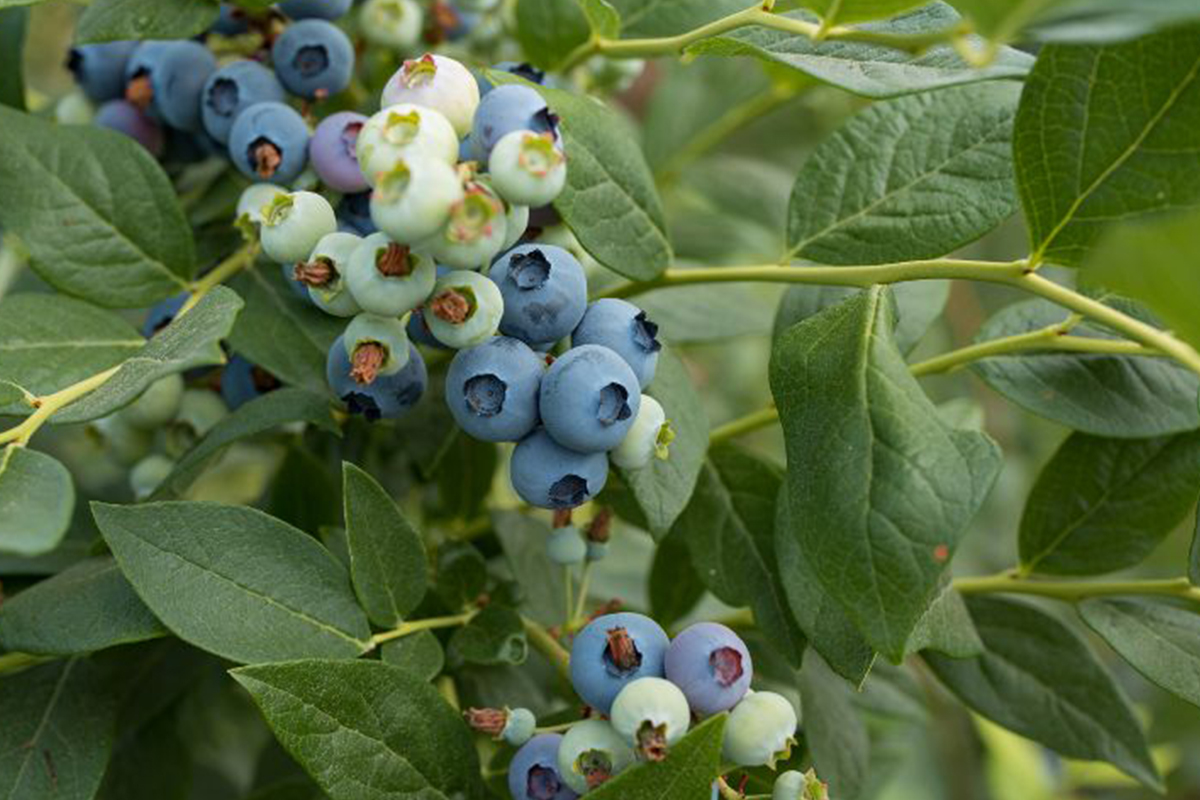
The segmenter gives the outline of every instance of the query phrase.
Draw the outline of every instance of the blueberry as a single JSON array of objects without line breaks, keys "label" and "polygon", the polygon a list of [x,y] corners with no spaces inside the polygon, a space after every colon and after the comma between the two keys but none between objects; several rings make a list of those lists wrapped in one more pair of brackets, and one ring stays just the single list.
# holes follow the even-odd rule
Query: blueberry
[{"label": "blueberry", "polygon": [[280,263],[279,265],[281,274],[286,282],[290,291],[298,298],[307,305],[314,305],[311,295],[309,293],[308,286],[296,279],[295,274],[295,264]]},{"label": "blueberry", "polygon": [[293,277],[305,285],[313,303],[327,313],[337,316],[353,316],[362,310],[352,294],[346,280],[346,276],[351,258],[363,241],[358,235],[336,231],[321,238],[306,261],[295,265]]},{"label": "blueberry", "polygon": [[349,86],[353,73],[355,58],[353,45],[348,36],[334,24],[324,19],[306,19],[290,24],[272,45],[272,60],[279,80],[292,94],[307,98],[323,99],[338,94]]},{"label": "blueberry", "polygon": [[264,218],[264,210],[269,208],[277,197],[287,196],[288,190],[273,183],[257,183],[249,186],[243,191],[239,199],[236,212],[238,220],[244,220],[253,225],[261,225]]},{"label": "blueberry", "polygon": [[152,454],[137,463],[132,469],[129,475],[129,483],[135,497],[139,501],[148,498],[172,472],[176,462],[164,455],[158,454]]},{"label": "blueberry", "polygon": [[309,136],[308,126],[301,115],[288,105],[277,102],[266,102],[253,105],[240,113],[235,120],[229,135],[229,157],[241,173],[252,180],[289,183],[297,178],[306,167]]},{"label": "blueberry", "polygon": [[553,563],[565,566],[569,566],[581,563],[586,559],[588,546],[578,528],[570,525],[554,529],[547,541],[547,556]]},{"label": "blueberry", "polygon": [[[521,78],[530,83],[544,85],[547,73],[526,62],[504,61],[492,65],[489,69],[493,71],[509,73]],[[478,73],[476,79],[481,97],[496,88],[484,73]]]},{"label": "blueberry", "polygon": [[403,51],[411,49],[420,41],[423,30],[424,16],[420,5],[414,0],[367,0],[360,14],[360,29],[364,37],[375,44]]},{"label": "blueberry", "polygon": [[215,71],[208,79],[203,88],[201,112],[204,129],[211,137],[222,144],[228,144],[234,122],[242,111],[260,102],[282,102],[285,98],[284,89],[271,71],[257,62],[246,60],[239,60],[230,63]]},{"label": "blueberry", "polygon": [[530,343],[556,342],[572,332],[583,317],[587,307],[587,280],[582,266],[567,250],[551,245],[526,244],[517,246],[507,252],[492,265],[489,274],[499,287],[505,302],[505,314],[501,324],[501,331]]},{"label": "blueberry", "polygon": [[445,395],[450,411],[461,428],[477,440],[517,442],[532,432],[538,423],[538,391],[545,366],[544,360],[521,341],[497,335],[479,345],[462,350],[456,354],[447,373]]},{"label": "blueberry", "polygon": [[334,190],[347,195],[366,191],[369,187],[358,164],[357,151],[358,136],[368,117],[352,112],[338,112],[324,119],[317,127],[309,143],[309,161],[325,185]]},{"label": "blueberry", "polygon": [[557,134],[557,118],[549,109],[545,101],[537,91],[527,86],[513,84],[496,87],[482,98],[476,111],[471,134],[472,146],[475,158],[482,163],[487,163],[493,149],[499,140],[507,134],[519,130]]},{"label": "blueberry", "polygon": [[143,42],[131,55],[125,69],[125,99],[176,129],[191,132],[199,131],[201,125],[201,97],[205,83],[217,67],[214,55],[202,44],[189,40]]},{"label": "blueberry", "polygon": [[74,46],[69,52],[67,66],[87,98],[96,103],[101,103],[123,97],[126,67],[130,57],[140,43],[135,41],[116,41],[112,42]]},{"label": "blueberry", "polygon": [[130,467],[148,455],[154,443],[154,432],[136,428],[125,422],[119,414],[112,414],[89,423],[88,432],[97,437],[104,447],[106,453],[122,466]]},{"label": "blueberry", "polygon": [[327,358],[326,371],[327,380],[334,394],[346,404],[350,413],[363,415],[369,420],[392,419],[404,416],[421,398],[427,386],[427,373],[425,364],[417,349],[410,344],[409,357],[403,369],[391,375],[380,376],[368,385],[359,384],[352,376],[352,364],[345,347],[343,338],[339,337],[331,347]]},{"label": "blueberry", "polygon": [[164,438],[167,451],[174,457],[178,457],[191,448],[228,414],[229,410],[226,403],[218,393],[207,389],[187,389],[183,393],[179,409],[174,420],[167,427]]},{"label": "blueberry", "polygon": [[487,266],[502,249],[507,239],[507,213],[503,202],[486,183],[471,180],[464,185],[462,198],[451,205],[446,223],[441,230],[422,242],[422,246],[427,247],[439,262],[458,269],[477,269]]},{"label": "blueberry", "polygon": [[773,768],[778,759],[786,758],[794,741],[797,722],[796,712],[787,699],[773,692],[749,692],[734,708],[727,721],[724,737],[723,756],[725,760],[744,767],[765,766]]},{"label": "blueberry", "polygon": [[513,488],[524,501],[536,507],[552,509],[574,508],[592,499],[602,491],[608,475],[608,460],[604,453],[582,454],[559,445],[544,430],[539,429],[521,441],[513,451],[510,472]]},{"label": "blueberry", "polygon": [[411,341],[424,346],[444,350],[449,348],[436,339],[425,320],[423,308],[417,307],[411,312],[407,328],[407,332]]},{"label": "blueberry", "polygon": [[117,131],[138,142],[152,155],[157,157],[162,155],[165,141],[163,131],[157,122],[134,105],[124,100],[112,100],[103,104],[97,111],[93,120],[96,125]]},{"label": "blueberry", "polygon": [[383,90],[381,105],[385,107],[403,103],[409,103],[434,109],[442,113],[452,125],[459,138],[470,134],[474,116],[480,101],[478,85],[469,70],[459,62],[446,56],[427,54],[420,58],[406,60],[403,65],[390,79]]},{"label": "blueberry", "polygon": [[610,715],[613,727],[635,750],[644,760],[659,761],[665,759],[669,748],[681,739],[689,730],[691,715],[687,698],[675,684],[662,678],[644,677],[633,681],[624,686],[614,699]]},{"label": "blueberry", "polygon": [[795,770],[790,770],[780,774],[776,779],[771,796],[772,800],[805,800],[806,780],[804,774]]},{"label": "blueberry", "polygon": [[601,345],[615,352],[628,363],[633,370],[642,388],[648,386],[654,378],[661,345],[657,338],[658,326],[648,319],[644,311],[623,300],[607,298],[596,301],[590,305],[572,336],[572,345]]},{"label": "blueberry", "polygon": [[214,33],[227,37],[234,37],[248,32],[249,28],[244,11],[230,3],[221,3],[218,20],[213,24],[210,30]]},{"label": "blueberry", "polygon": [[666,678],[682,690],[694,712],[702,718],[732,709],[742,698],[749,688],[753,670],[752,660],[744,642],[730,629],[720,624],[704,622],[693,625],[676,636],[666,654],[665,663]]},{"label": "blueberry", "polygon": [[345,274],[348,289],[360,307],[374,314],[398,317],[422,304],[434,290],[437,274],[434,262],[426,256],[393,241],[386,234],[378,233],[365,238],[350,257]]},{"label": "blueberry", "polygon": [[282,0],[278,5],[278,9],[293,20],[312,18],[317,18],[327,20],[335,20],[346,14],[352,5],[352,0]]},{"label": "blueberry", "polygon": [[626,436],[639,412],[641,396],[636,378],[627,364],[613,351],[598,345],[584,345],[570,350],[551,365],[542,382],[539,399],[543,423],[549,434],[562,446],[581,452],[605,452],[618,446]]},{"label": "blueberry", "polygon": [[438,279],[424,313],[426,322],[434,336],[445,345],[455,348],[465,348],[482,343],[496,334],[503,311],[503,300],[497,287],[493,282],[478,273],[460,270],[447,273]]},{"label": "blueberry", "polygon": [[261,239],[263,249],[270,258],[281,263],[295,263],[307,259],[323,236],[337,231],[336,218],[331,206],[322,196],[309,192],[294,192],[274,199],[264,212]]},{"label": "blueberry", "polygon": [[150,308],[140,328],[141,335],[148,339],[171,323],[190,296],[186,291],[160,301]]},{"label": "blueberry", "polygon": [[576,637],[571,650],[570,667],[571,680],[576,692],[584,701],[603,714],[608,714],[617,695],[625,686],[642,677],[664,677],[664,657],[670,643],[667,635],[655,621],[641,614],[624,612],[599,617],[588,624]]},{"label": "blueberry", "polygon": [[547,205],[557,198],[565,186],[567,173],[566,158],[552,133],[535,133],[528,131],[514,131],[502,137],[494,147],[488,161],[488,170],[495,187],[508,202],[537,207]]},{"label": "blueberry", "polygon": [[464,197],[462,185],[454,169],[442,161],[420,156],[411,160],[400,160],[392,169],[377,176],[376,188],[371,197],[371,215],[376,227],[397,241],[409,244],[422,242],[440,231],[446,224],[453,209]]},{"label": "blueberry", "polygon": [[533,713],[524,707],[509,710],[507,720],[501,734],[501,738],[511,745],[519,747],[527,743],[533,736],[536,725],[536,719]]},{"label": "blueberry", "polygon": [[375,185],[379,175],[392,171],[399,163],[429,158],[440,160],[452,168],[458,160],[458,140],[451,123],[438,111],[410,104],[400,104],[385,108],[368,119],[359,133],[357,141],[357,156],[361,170],[369,184]]},{"label": "blueberry", "polygon": [[359,385],[366,386],[378,379],[400,372],[407,364],[411,350],[405,329],[406,320],[364,313],[360,313],[352,319],[341,338],[351,365],[350,377]]},{"label": "blueberry", "polygon": [[589,719],[578,723],[568,730],[558,748],[557,759],[558,772],[574,791],[584,794],[606,782],[634,764],[635,758],[633,751],[607,721]]},{"label": "blueberry", "polygon": [[513,800],[572,800],[579,796],[568,787],[558,772],[557,757],[561,743],[564,737],[558,734],[542,734],[532,738],[519,749],[510,763],[508,773],[508,787]]},{"label": "blueberry", "polygon": [[669,456],[669,447],[675,436],[662,407],[652,396],[642,394],[640,408],[633,424],[623,440],[610,454],[610,459],[615,466],[625,469],[640,469],[648,466],[655,457],[664,460]]},{"label": "blueberry", "polygon": [[268,372],[240,355],[235,354],[231,356],[221,372],[220,393],[230,410],[235,410],[246,403],[280,387],[279,381]]},{"label": "blueberry", "polygon": [[506,236],[500,252],[508,251],[521,240],[528,229],[530,218],[530,210],[528,206],[516,204],[505,200],[506,216]]},{"label": "blueberry", "polygon": [[361,236],[366,237],[379,231],[370,216],[370,191],[344,195],[336,210],[339,221]]},{"label": "blueberry", "polygon": [[586,560],[592,562],[596,562],[604,560],[608,554],[609,544],[606,542],[601,542],[587,541],[587,549]]},{"label": "blueberry", "polygon": [[60,124],[67,125],[87,125],[93,123],[96,112],[91,102],[80,89],[76,88],[60,98],[54,107],[54,120]]},{"label": "blueberry", "polygon": [[154,430],[170,422],[178,412],[184,389],[184,381],[178,373],[172,373],[150,384],[134,401],[117,412],[125,423],[135,428],[145,430]]}]

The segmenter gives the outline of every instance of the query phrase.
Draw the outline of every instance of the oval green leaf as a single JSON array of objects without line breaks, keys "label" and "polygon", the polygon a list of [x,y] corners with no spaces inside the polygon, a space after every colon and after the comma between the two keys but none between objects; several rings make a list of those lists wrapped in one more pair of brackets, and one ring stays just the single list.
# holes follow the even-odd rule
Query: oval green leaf
[{"label": "oval green leaf", "polygon": [[67,468],[49,455],[16,445],[9,445],[0,451],[0,551],[25,556],[36,556],[53,550],[63,538],[69,528],[75,500],[74,484]]}]

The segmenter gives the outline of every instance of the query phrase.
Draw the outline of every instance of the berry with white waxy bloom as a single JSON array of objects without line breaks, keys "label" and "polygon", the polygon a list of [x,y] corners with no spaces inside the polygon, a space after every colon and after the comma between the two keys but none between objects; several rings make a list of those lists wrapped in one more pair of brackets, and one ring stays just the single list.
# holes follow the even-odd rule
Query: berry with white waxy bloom
[{"label": "berry with white waxy bloom", "polygon": [[294,279],[304,284],[313,303],[330,315],[346,317],[355,315],[362,310],[352,294],[345,278],[351,258],[364,240],[351,233],[335,232],[322,237],[307,260],[296,264],[293,269]]},{"label": "berry with white waxy bloom", "polygon": [[464,185],[462,198],[451,206],[447,220],[442,230],[423,242],[421,246],[428,247],[438,262],[457,269],[476,269],[486,266],[501,250],[506,240],[507,216],[503,202],[485,183],[469,180]]},{"label": "berry with white waxy bloom", "polygon": [[439,233],[447,223],[454,208],[465,196],[456,171],[444,162],[426,157],[419,157],[412,160],[400,160],[392,169],[377,176],[376,188],[371,197],[371,217],[378,228],[396,241],[411,244],[422,242]]},{"label": "berry with white waxy bloom", "polygon": [[333,114],[323,120],[317,127],[309,143],[309,161],[323,183],[333,190],[345,194],[352,194],[366,191],[369,187],[358,162],[357,143],[360,132],[368,120],[366,116],[348,111]]},{"label": "berry with white waxy bloom", "polygon": [[507,251],[516,245],[525,234],[529,226],[530,210],[528,206],[512,203],[505,200],[506,218],[506,233],[504,242],[501,248],[501,252]]},{"label": "berry with white waxy bloom", "polygon": [[390,239],[386,234],[378,233],[364,238],[350,257],[345,275],[349,291],[361,308],[375,314],[398,317],[422,304],[432,292],[436,283],[437,267],[430,258]]},{"label": "berry with white waxy bloom", "polygon": [[461,350],[455,356],[447,373],[445,395],[448,407],[460,427],[474,438],[486,441],[520,441],[538,425],[538,390],[545,367],[544,360],[521,341],[503,336],[494,336],[476,346]]},{"label": "berry with white waxy bloom", "polygon": [[273,43],[271,52],[273,65],[280,81],[292,94],[311,99],[323,99],[341,92],[348,86],[352,78],[355,61],[354,47],[350,39],[339,27],[324,19],[308,18],[289,24]]},{"label": "berry with white waxy bloom", "polygon": [[246,109],[260,102],[283,102],[286,96],[285,91],[273,72],[257,62],[248,60],[238,60],[221,67],[210,76],[203,89],[201,112],[204,129],[213,139],[222,144],[228,144],[232,128],[237,117]]},{"label": "berry with white waxy bloom", "polygon": [[410,354],[409,343],[405,327],[408,320],[363,313],[353,318],[342,336],[343,345],[351,364],[350,377],[359,385],[370,385],[377,377],[396,374],[407,364]]},{"label": "berry with white waxy bloom", "polygon": [[567,509],[579,506],[598,495],[604,488],[609,469],[606,453],[581,453],[566,448],[554,441],[544,429],[538,429],[521,441],[514,450],[510,464],[510,476],[513,487],[522,500],[536,507],[550,509]]},{"label": "berry with white waxy bloom", "polygon": [[534,737],[522,746],[514,756],[509,766],[507,778],[508,787],[512,800],[573,800],[578,796],[559,772],[558,757],[564,737],[558,734],[543,734]]},{"label": "berry with white waxy bloom", "polygon": [[136,41],[116,41],[92,44],[78,45],[70,49],[66,67],[72,72],[76,82],[90,101],[100,103],[121,98],[125,85],[125,70],[130,57],[140,44]]},{"label": "berry with white waxy bloom", "polygon": [[375,44],[403,51],[411,49],[419,43],[423,31],[424,15],[421,6],[414,0],[367,0],[360,13],[360,22],[359,29],[367,40]]},{"label": "berry with white waxy bloom", "polygon": [[264,219],[264,209],[268,208],[277,197],[286,196],[289,190],[272,183],[256,183],[250,185],[242,192],[237,205],[236,214],[239,221],[243,220],[255,226],[263,224]]},{"label": "berry with white waxy bloom", "polygon": [[787,699],[775,692],[748,692],[729,715],[724,734],[723,755],[725,760],[744,767],[765,766],[772,768],[779,759],[787,757],[795,740],[797,717],[795,710]]},{"label": "berry with white waxy bloom", "polygon": [[501,325],[502,332],[530,343],[555,342],[569,335],[583,317],[587,307],[587,278],[581,265],[568,251],[552,245],[524,244],[512,248],[492,265],[489,275],[498,285],[505,301],[505,313]]},{"label": "berry with white waxy bloom", "polygon": [[173,128],[189,132],[197,132],[201,126],[201,97],[207,78],[217,69],[216,58],[203,44],[189,40],[171,40],[167,41],[143,41],[131,54],[125,67],[125,99]]},{"label": "berry with white waxy bloom", "polygon": [[641,396],[635,374],[615,352],[597,345],[576,346],[559,358],[548,369],[540,387],[539,402],[543,424],[550,435],[563,446],[581,452],[606,452],[618,446],[631,428],[640,408]]},{"label": "berry with white waxy bloom", "polygon": [[356,141],[356,154],[362,174],[370,185],[375,185],[380,174],[388,172],[402,161],[430,158],[442,161],[448,166],[454,166],[458,161],[459,141],[450,122],[439,111],[412,104],[399,104],[385,108],[373,115],[363,124]]},{"label": "berry with white waxy bloom", "polygon": [[239,113],[229,133],[229,157],[241,173],[252,180],[289,183],[300,177],[307,163],[309,132],[307,124],[297,111],[284,103],[274,102],[260,102]]},{"label": "berry with white waxy bloom", "polygon": [[388,106],[400,103],[411,103],[439,110],[451,123],[460,139],[470,133],[475,112],[480,100],[478,85],[469,70],[458,61],[443,55],[426,54],[419,58],[405,61],[403,65],[390,79],[383,90],[382,105]]},{"label": "berry with white waxy bloom", "polygon": [[493,149],[498,141],[510,132],[521,130],[558,135],[558,118],[549,109],[545,101],[537,91],[525,85],[510,84],[496,87],[483,96],[476,111],[471,133],[471,143],[475,159],[482,163],[488,163]]},{"label": "berry with white waxy bloom", "polygon": [[306,260],[321,239],[326,235],[337,231],[337,221],[333,209],[325,198],[315,193],[302,191],[275,197],[263,211],[263,221],[261,239],[263,249],[268,256],[279,263],[294,263]]},{"label": "berry with white waxy bloom", "polygon": [[549,204],[559,196],[566,183],[566,160],[553,133],[535,133],[531,131],[513,131],[500,139],[493,149],[488,161],[488,170],[497,189],[505,199],[515,203],[538,207]]},{"label": "berry with white waxy bloom", "polygon": [[648,318],[646,313],[634,305],[623,300],[612,298],[604,298],[591,304],[572,335],[572,346],[593,344],[605,347],[613,351],[626,361],[633,370],[641,387],[646,388],[653,380],[662,346],[657,337],[659,327]]},{"label": "berry with white waxy bloom", "polygon": [[682,690],[694,712],[701,717],[710,716],[733,708],[749,690],[753,669],[750,653],[741,638],[727,627],[716,623],[702,622],[691,626],[676,636],[666,654],[665,663],[666,678]]},{"label": "berry with white waxy bloom", "polygon": [[432,334],[445,345],[455,348],[464,348],[480,344],[496,334],[503,311],[503,300],[497,287],[493,282],[478,273],[460,270],[448,273],[437,280],[432,295],[423,312],[426,321]]},{"label": "berry with white waxy bloom", "polygon": [[603,714],[608,714],[617,695],[625,686],[642,677],[663,677],[664,656],[670,643],[667,635],[655,621],[641,614],[623,612],[599,617],[583,628],[573,641],[570,662],[570,674],[572,685],[583,700]]},{"label": "berry with white waxy bloom", "polygon": [[669,747],[679,741],[689,729],[691,713],[687,698],[675,684],[662,678],[644,677],[627,684],[614,699],[610,715],[613,727],[635,750],[642,759],[661,762],[666,757]]},{"label": "berry with white waxy bloom", "polygon": [[674,439],[675,434],[666,418],[662,406],[652,397],[643,393],[639,410],[634,422],[625,437],[617,447],[610,452],[610,459],[614,465],[624,469],[639,469],[648,466],[655,457],[665,461],[669,455],[669,446]]},{"label": "berry with white waxy bloom", "polygon": [[577,723],[568,730],[559,746],[557,757],[558,772],[572,789],[583,794],[603,784],[635,763],[635,755],[632,749],[608,722],[596,719],[589,719]]},{"label": "berry with white waxy bloom", "polygon": [[569,566],[581,563],[585,560],[587,553],[587,543],[579,529],[572,525],[567,525],[553,530],[547,541],[547,556],[552,562],[564,566]]},{"label": "berry with white waxy bloom", "polygon": [[354,377],[355,367],[347,353],[344,337],[339,337],[330,348],[326,364],[326,378],[333,393],[346,404],[348,411],[353,414],[361,414],[371,421],[399,418],[412,409],[423,395],[428,383],[428,375],[424,361],[417,349],[410,344],[407,362],[401,370],[390,375],[380,375],[368,384],[362,384]]},{"label": "berry with white waxy bloom", "polygon": [[814,770],[810,768],[806,773],[790,770],[779,775],[774,784],[772,795],[772,800],[829,800],[828,785],[821,781]]}]

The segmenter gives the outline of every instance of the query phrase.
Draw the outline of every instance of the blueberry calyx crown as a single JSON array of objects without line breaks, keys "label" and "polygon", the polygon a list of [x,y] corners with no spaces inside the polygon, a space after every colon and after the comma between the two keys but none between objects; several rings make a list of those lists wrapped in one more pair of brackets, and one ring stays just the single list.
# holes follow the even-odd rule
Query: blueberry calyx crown
[{"label": "blueberry calyx crown", "polygon": [[324,45],[316,44],[301,46],[293,58],[292,66],[303,78],[313,78],[325,72],[329,67],[329,57],[327,49]]},{"label": "blueberry calyx crown", "polygon": [[450,220],[446,227],[446,239],[455,242],[474,242],[482,237],[492,235],[494,220],[504,215],[503,205],[485,189],[477,184],[473,184],[467,188],[465,196],[452,208]]},{"label": "blueberry calyx crown", "polygon": [[500,414],[503,410],[507,392],[507,387],[504,381],[497,376],[491,373],[474,376],[467,380],[464,386],[464,392],[467,404],[474,414],[481,417],[492,417]]},{"label": "blueberry calyx crown", "polygon": [[709,657],[709,664],[713,671],[718,684],[727,688],[739,680],[743,676],[742,657],[740,652],[732,647],[721,647],[713,651]]},{"label": "blueberry calyx crown", "polygon": [[410,251],[407,246],[392,242],[388,244],[386,248],[380,248],[376,251],[375,264],[379,273],[386,277],[402,277],[410,275],[413,271],[413,266]]},{"label": "blueberry calyx crown", "polygon": [[602,388],[599,393],[599,403],[597,411],[597,420],[606,427],[628,419],[632,416],[632,410],[628,402],[629,398],[629,392],[623,385],[613,382]]},{"label": "blueberry calyx crown", "polygon": [[293,272],[293,279],[310,287],[323,287],[335,281],[339,276],[334,264],[329,258],[319,257],[310,262],[298,262],[295,266]]},{"label": "blueberry calyx crown", "polygon": [[551,263],[540,249],[535,249],[525,253],[516,254],[511,257],[506,279],[516,285],[518,290],[525,291],[541,289],[549,279],[551,268]]},{"label": "blueberry calyx crown", "polygon": [[405,60],[403,67],[403,81],[406,87],[413,87],[419,83],[430,82],[436,77],[437,69],[436,61],[431,54],[427,53],[418,59]]},{"label": "blueberry calyx crown", "polygon": [[645,311],[641,311],[634,317],[633,328],[633,340],[643,350],[648,353],[659,352],[662,348],[662,344],[657,338],[659,326],[648,318]]},{"label": "blueberry calyx crown", "polygon": [[152,80],[149,72],[144,69],[138,71],[128,83],[125,92],[125,99],[134,106],[144,111],[150,106],[154,98],[154,92]]},{"label": "blueberry calyx crown", "polygon": [[436,317],[448,323],[457,325],[466,322],[473,314],[476,306],[472,290],[468,287],[448,287],[433,297],[429,304],[430,309]]},{"label": "blueberry calyx crown", "polygon": [[368,385],[373,383],[387,359],[387,349],[378,342],[367,341],[359,344],[355,347],[351,360],[351,366],[350,377],[360,385]]},{"label": "blueberry calyx crown", "polygon": [[576,770],[584,777],[589,789],[593,789],[603,784],[612,777],[612,760],[606,751],[592,749],[585,751],[578,756],[575,765]]},{"label": "blueberry calyx crown", "polygon": [[617,627],[607,631],[606,638],[607,646],[603,657],[611,669],[615,669],[618,675],[625,675],[639,668],[642,663],[642,655],[637,648],[635,642],[624,627]]},{"label": "blueberry calyx crown", "polygon": [[561,780],[556,770],[545,766],[535,765],[528,770],[526,795],[533,800],[554,800],[563,788]]},{"label": "blueberry calyx crown", "polygon": [[282,154],[278,146],[267,137],[258,137],[249,146],[247,156],[260,178],[267,179],[273,177],[282,162]]},{"label": "blueberry calyx crown", "polygon": [[480,709],[472,707],[467,709],[464,716],[468,725],[475,730],[499,738],[508,722],[509,714],[507,710],[487,708]]},{"label": "blueberry calyx crown", "polygon": [[552,504],[558,508],[568,507],[572,508],[583,504],[588,498],[590,494],[586,479],[578,475],[568,474],[553,483],[548,492],[548,496]]},{"label": "blueberry calyx crown", "polygon": [[239,98],[239,91],[236,81],[223,77],[217,79],[210,88],[206,98],[206,104],[217,114],[223,117],[231,117],[237,109]]},{"label": "blueberry calyx crown", "polygon": [[648,720],[642,723],[637,732],[638,751],[646,760],[657,762],[664,760],[668,752],[666,724],[655,725]]}]

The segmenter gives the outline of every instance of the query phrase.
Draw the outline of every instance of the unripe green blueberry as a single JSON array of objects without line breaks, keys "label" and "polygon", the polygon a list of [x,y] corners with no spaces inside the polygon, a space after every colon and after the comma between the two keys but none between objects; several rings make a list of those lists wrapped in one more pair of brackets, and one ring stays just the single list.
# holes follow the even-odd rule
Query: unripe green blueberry
[{"label": "unripe green blueberry", "polygon": [[371,186],[376,186],[378,175],[391,171],[400,161],[430,158],[454,166],[458,159],[459,140],[450,122],[438,110],[408,103],[402,103],[386,107],[368,119],[361,130],[356,143],[356,156],[364,177]]},{"label": "unripe green blueberry", "polygon": [[437,269],[433,260],[426,255],[394,242],[385,233],[376,233],[364,238],[349,259],[345,277],[350,292],[363,310],[375,314],[398,317],[423,304],[433,291],[437,277]]},{"label": "unripe green blueberry", "polygon": [[421,6],[414,0],[367,0],[360,13],[359,29],[367,40],[375,44],[405,52],[420,43],[424,22],[424,16]]},{"label": "unripe green blueberry", "polygon": [[518,130],[504,135],[493,148],[488,164],[489,174],[496,188],[505,199],[511,202],[536,207],[544,206],[554,201],[563,190],[566,180],[566,159],[555,140],[555,134]]},{"label": "unripe green blueberry", "polygon": [[506,742],[516,747],[520,747],[532,738],[536,727],[536,718],[530,710],[525,708],[516,708],[508,711],[508,718],[501,736]]},{"label": "unripe green blueberry", "polygon": [[144,430],[155,430],[174,419],[179,409],[184,389],[184,382],[179,374],[173,373],[150,384],[136,400],[118,412],[123,421],[132,427]]},{"label": "unripe green blueberry", "polygon": [[558,773],[576,793],[583,794],[605,782],[633,764],[635,760],[634,752],[609,723],[598,719],[588,719],[574,725],[565,734],[558,751]]},{"label": "unripe green blueberry", "polygon": [[471,180],[463,189],[463,196],[450,207],[446,223],[442,230],[423,242],[422,246],[428,248],[439,263],[457,269],[477,269],[487,266],[501,250],[506,240],[507,214],[503,203],[491,188],[484,183]]},{"label": "unripe green blueberry", "polygon": [[264,212],[277,197],[284,196],[288,193],[286,189],[273,183],[255,183],[247,187],[242,193],[238,201],[236,214],[238,220],[244,220],[255,225],[261,225],[264,219]]},{"label": "unripe green blueberry", "polygon": [[347,282],[346,276],[351,258],[364,240],[360,237],[346,232],[334,232],[321,238],[305,262],[298,263],[294,270],[294,278],[307,286],[309,296],[315,305],[331,315],[345,317],[353,316],[363,310],[355,299]]},{"label": "unripe green blueberry", "polygon": [[[361,384],[370,384],[377,375],[389,375],[397,373],[407,364],[410,357],[409,342],[406,329],[407,317],[401,319],[362,313],[352,319],[343,336],[344,347],[352,365],[351,376]],[[368,361],[364,355],[364,349],[374,349],[376,354]]]},{"label": "unripe green blueberry", "polygon": [[377,227],[397,242],[411,244],[421,242],[438,233],[446,224],[454,207],[464,196],[462,185],[454,168],[444,162],[427,157],[418,157],[413,159],[401,159],[389,170],[379,175],[377,184],[370,200],[371,217]]},{"label": "unripe green blueberry", "polygon": [[277,197],[263,210],[264,218],[261,235],[262,247],[268,256],[279,263],[295,263],[308,258],[320,240],[328,234],[337,232],[337,221],[333,208],[325,198],[312,192],[300,191]]},{"label": "unripe green blueberry", "polygon": [[609,546],[609,542],[600,542],[588,541],[587,546],[587,551],[586,560],[590,562],[597,562],[602,560],[608,555]]},{"label": "unripe green blueberry", "polygon": [[90,428],[101,441],[107,453],[122,466],[131,466],[143,458],[149,453],[154,441],[153,432],[133,427],[118,413],[92,421]]},{"label": "unripe green blueberry", "polygon": [[574,526],[566,526],[555,529],[547,541],[547,555],[552,562],[565,566],[578,564],[584,561],[587,551],[587,545],[580,531]]},{"label": "unripe green blueberry", "polygon": [[616,695],[610,714],[612,726],[635,750],[645,760],[659,761],[665,758],[669,747],[681,739],[689,729],[691,715],[687,699],[678,687],[663,678],[645,677],[629,683]]},{"label": "unripe green blueberry", "polygon": [[439,341],[450,347],[460,349],[479,344],[496,334],[503,314],[503,298],[496,284],[480,273],[465,271],[453,271],[437,279],[432,296],[423,314],[431,332]]},{"label": "unripe green blueberry", "polygon": [[798,771],[790,770],[779,775],[774,784],[772,794],[772,800],[802,800],[805,787],[804,775]]},{"label": "unripe green blueberry", "polygon": [[526,206],[512,203],[505,201],[506,215],[506,235],[501,251],[507,251],[516,245],[527,231],[530,217],[530,208]]},{"label": "unripe green blueberry", "polygon": [[748,693],[731,712],[725,728],[723,754],[725,760],[744,767],[767,766],[773,769],[778,759],[787,757],[794,740],[797,723],[797,715],[790,702],[780,695],[772,692],[761,691]]},{"label": "unripe green blueberry", "polygon": [[458,138],[467,137],[471,132],[474,115],[480,100],[479,87],[474,75],[461,63],[444,55],[426,54],[419,58],[406,60],[400,69],[392,76],[383,90],[382,104],[413,103],[425,107],[438,109],[453,126]]},{"label": "unripe green blueberry", "polygon": [[129,477],[130,486],[136,499],[140,501],[145,499],[153,493],[171,473],[175,466],[175,462],[162,454],[151,454],[136,464],[131,471]]},{"label": "unripe green blueberry", "polygon": [[610,459],[613,464],[624,469],[639,469],[648,465],[656,456],[661,459],[667,459],[669,443],[674,439],[674,433],[666,419],[662,406],[651,396],[643,394],[637,416],[633,424],[623,440],[610,454]]},{"label": "unripe green blueberry", "polygon": [[180,456],[202,438],[219,422],[228,415],[229,410],[221,396],[216,392],[206,389],[187,389],[183,393],[179,409],[174,420],[166,430],[165,444],[168,451],[174,457]]}]

